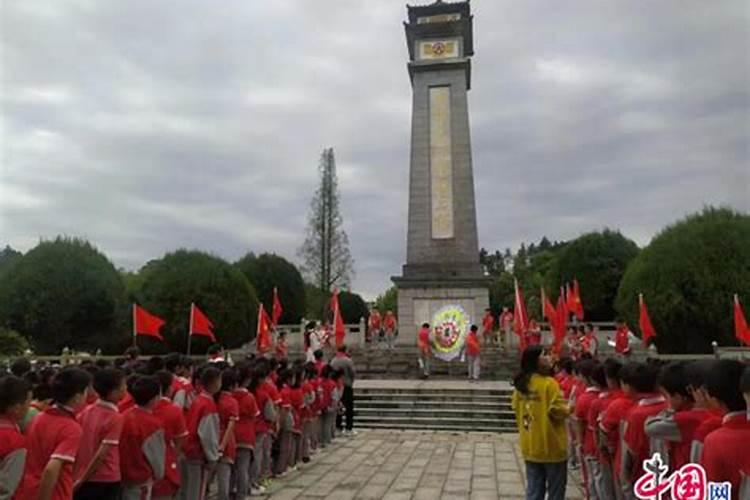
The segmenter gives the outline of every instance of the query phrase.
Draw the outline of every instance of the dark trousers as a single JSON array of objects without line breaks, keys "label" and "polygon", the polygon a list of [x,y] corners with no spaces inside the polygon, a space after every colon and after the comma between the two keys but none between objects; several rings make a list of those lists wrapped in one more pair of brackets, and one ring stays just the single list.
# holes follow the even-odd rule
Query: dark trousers
[{"label": "dark trousers", "polygon": [[526,500],[544,500],[546,492],[548,500],[564,500],[567,480],[567,461],[552,463],[539,463],[526,461],[527,488],[526,495]]},{"label": "dark trousers", "polygon": [[120,500],[120,482],[84,482],[74,496],[74,500]]},{"label": "dark trousers", "polygon": [[[344,388],[341,400],[345,410],[346,426],[346,430],[353,430],[354,410],[354,398],[353,387],[349,386],[344,386]],[[336,419],[336,426],[338,429],[342,429],[344,415],[338,412]]]}]

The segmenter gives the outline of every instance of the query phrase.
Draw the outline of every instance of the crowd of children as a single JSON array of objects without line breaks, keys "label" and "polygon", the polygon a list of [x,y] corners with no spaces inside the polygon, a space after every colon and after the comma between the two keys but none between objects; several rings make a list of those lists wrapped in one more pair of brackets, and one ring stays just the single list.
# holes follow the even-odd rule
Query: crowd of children
[{"label": "crowd of children", "polygon": [[[706,360],[664,363],[654,360],[640,362],[608,358],[603,362],[584,352],[576,361],[566,357],[558,361],[555,374],[563,400],[567,400],[570,416],[567,427],[570,446],[570,463],[579,470],[587,500],[636,499],[636,493],[648,491],[657,484],[672,481],[673,494],[680,488],[699,488],[698,469],[684,466],[699,464],[705,471],[705,483],[731,483],[732,499],[750,500],[750,425],[750,368],[737,360]],[[665,470],[648,472],[643,464],[654,457],[658,452]]]},{"label": "crowd of children", "polygon": [[111,364],[103,359],[64,367],[33,365],[26,359],[15,360],[8,373],[0,373],[0,498],[22,500],[116,499],[133,500],[165,499],[202,500],[210,488],[219,500],[241,499],[264,492],[271,480],[310,460],[319,448],[328,446],[337,434],[336,422],[345,388],[343,371],[323,362],[323,353],[317,351],[314,362],[251,358],[231,366],[218,355],[196,367],[189,358],[176,353],[142,360],[121,358]]}]

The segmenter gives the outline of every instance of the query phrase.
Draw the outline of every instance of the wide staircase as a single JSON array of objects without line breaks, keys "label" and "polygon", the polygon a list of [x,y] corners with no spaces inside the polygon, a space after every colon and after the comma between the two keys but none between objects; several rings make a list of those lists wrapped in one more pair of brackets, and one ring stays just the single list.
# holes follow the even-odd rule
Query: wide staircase
[{"label": "wide staircase", "polygon": [[366,428],[497,432],[515,432],[515,422],[510,403],[512,388],[505,382],[487,382],[470,383],[465,380],[362,380],[355,383],[355,426]]}]

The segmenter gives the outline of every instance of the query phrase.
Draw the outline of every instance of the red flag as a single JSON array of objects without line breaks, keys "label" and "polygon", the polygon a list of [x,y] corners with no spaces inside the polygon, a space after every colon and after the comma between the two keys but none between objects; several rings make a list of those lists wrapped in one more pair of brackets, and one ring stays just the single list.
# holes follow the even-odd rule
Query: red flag
[{"label": "red flag", "polygon": [[191,303],[190,330],[189,334],[194,335],[207,336],[212,342],[216,343],[217,340],[213,332],[214,325],[206,315],[193,303]]},{"label": "red flag", "polygon": [[746,318],[737,294],[734,294],[734,312],[735,334],[736,338],[742,343],[750,345],[750,328],[747,323]]},{"label": "red flag", "polygon": [[554,351],[559,354],[561,350],[562,343],[566,334],[567,326],[568,314],[565,301],[564,292],[561,286],[560,294],[558,298],[556,309],[556,315],[557,319],[556,324],[557,329],[555,333],[554,346]]},{"label": "red flag", "polygon": [[573,306],[572,311],[580,322],[584,319],[584,311],[582,303],[580,296],[580,290],[578,281],[574,278],[572,294],[572,298]]},{"label": "red flag", "polygon": [[141,335],[154,337],[164,342],[164,339],[160,333],[160,328],[165,324],[164,320],[148,312],[148,311],[134,303],[133,306],[133,326],[134,336]]},{"label": "red flag", "polygon": [[642,335],[642,339],[644,347],[648,347],[648,341],[652,338],[656,338],[656,333],[651,321],[645,301],[642,294],[639,294],[639,325]]},{"label": "red flag", "polygon": [[526,345],[525,336],[528,329],[528,320],[523,293],[518,283],[517,279],[514,278],[515,295],[515,299],[513,323],[513,332],[519,337],[519,341],[522,351],[525,350]]},{"label": "red flag", "polygon": [[565,283],[565,297],[566,309],[568,314],[575,312],[575,304],[573,292],[571,288],[569,283]]},{"label": "red flag", "polygon": [[271,319],[274,326],[278,325],[278,322],[283,313],[283,309],[278,295],[278,291],[276,287],[274,287],[273,294],[273,299],[272,312]]},{"label": "red flag", "polygon": [[541,292],[543,312],[543,316],[546,317],[550,325],[551,329],[554,332],[557,322],[557,317],[556,310],[554,306],[546,295],[546,294],[542,287]]},{"label": "red flag", "polygon": [[271,321],[264,309],[263,303],[261,301],[259,308],[256,337],[256,349],[259,354],[263,354],[270,351],[272,347],[270,330],[271,332]]},{"label": "red flag", "polygon": [[331,306],[334,316],[333,320],[336,344],[337,348],[342,346],[344,344],[346,332],[340,309],[338,297],[339,292],[338,289],[334,290],[331,302]]}]

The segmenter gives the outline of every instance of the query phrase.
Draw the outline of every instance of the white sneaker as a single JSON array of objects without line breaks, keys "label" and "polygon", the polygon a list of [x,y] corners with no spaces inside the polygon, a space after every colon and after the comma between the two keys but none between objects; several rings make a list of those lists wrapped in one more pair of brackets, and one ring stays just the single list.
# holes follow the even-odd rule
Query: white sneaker
[{"label": "white sneaker", "polygon": [[262,486],[257,486],[259,487],[251,487],[250,492],[251,495],[260,495],[264,493],[265,493],[266,489]]}]

